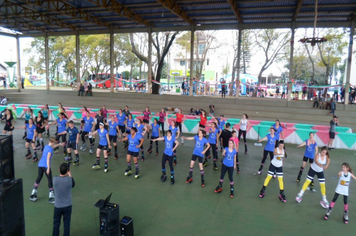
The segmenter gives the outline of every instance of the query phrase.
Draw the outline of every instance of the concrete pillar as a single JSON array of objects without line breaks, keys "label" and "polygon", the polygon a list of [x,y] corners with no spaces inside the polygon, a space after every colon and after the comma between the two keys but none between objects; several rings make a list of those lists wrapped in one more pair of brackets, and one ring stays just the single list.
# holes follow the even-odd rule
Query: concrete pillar
[{"label": "concrete pillar", "polygon": [[21,74],[20,51],[20,42],[19,37],[20,36],[16,35],[16,42],[17,58],[17,67],[16,65],[17,71],[17,80],[18,88],[18,92],[21,92],[22,85]]},{"label": "concrete pillar", "polygon": [[292,96],[292,84],[291,84],[293,77],[294,79],[293,70],[293,63],[294,47],[295,29],[295,24],[293,21],[291,31],[291,37],[290,54],[289,72],[288,95],[286,96],[288,97],[288,101],[290,101]]},{"label": "concrete pillar", "polygon": [[110,92],[113,93],[114,93],[114,83],[116,83],[115,79],[114,70],[114,57],[113,53],[114,49],[114,36],[113,29],[111,29],[110,32],[110,86]]},{"label": "concrete pillar", "polygon": [[344,97],[345,104],[346,106],[349,102],[349,93],[350,85],[351,69],[352,61],[353,43],[353,38],[355,25],[353,20],[351,23],[350,31],[350,35],[348,52],[347,67],[346,72],[345,91],[345,99]]},{"label": "concrete pillar", "polygon": [[241,27],[239,27],[238,34],[238,49],[237,68],[236,73],[237,71],[236,82],[236,98],[240,97],[239,96],[240,88],[240,80],[241,58],[241,49],[242,35],[242,31]]},{"label": "concrete pillar", "polygon": [[48,35],[46,32],[45,37],[45,62],[46,78],[46,86],[47,94],[49,94],[50,87],[49,72],[49,57],[48,40]]},{"label": "concrete pillar", "polygon": [[190,52],[190,83],[189,81],[190,86],[189,95],[192,96],[193,96],[193,87],[194,69],[194,30],[195,32],[193,25],[191,28],[191,36],[190,45],[191,43]]},{"label": "concrete pillar", "polygon": [[148,70],[148,84],[146,89],[148,94],[151,94],[152,92],[152,30],[150,27],[148,30],[148,64],[147,62]]},{"label": "concrete pillar", "polygon": [[[78,30],[76,33],[76,64],[77,80],[77,85],[79,85],[81,83],[80,78],[81,74],[80,67],[80,36]],[[80,88],[80,87],[81,86],[77,86],[77,90],[81,89]]]}]

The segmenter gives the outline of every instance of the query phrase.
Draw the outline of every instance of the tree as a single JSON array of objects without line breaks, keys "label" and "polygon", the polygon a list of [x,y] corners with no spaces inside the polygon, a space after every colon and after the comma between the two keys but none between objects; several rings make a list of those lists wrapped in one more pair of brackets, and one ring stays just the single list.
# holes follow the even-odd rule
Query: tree
[{"label": "tree", "polygon": [[289,32],[286,33],[282,31],[273,29],[264,29],[262,30],[258,30],[254,31],[255,41],[254,43],[256,44],[258,48],[262,50],[264,54],[264,61],[258,75],[258,80],[261,84],[262,74],[265,71],[273,64],[274,60],[282,55],[281,50],[287,45],[290,40]]},{"label": "tree", "polygon": [[[152,40],[153,48],[154,48],[156,52],[155,56],[157,60],[157,66],[155,75],[151,77],[159,82],[160,81],[165,58],[176,37],[179,32],[158,32],[156,33],[152,33]],[[136,43],[135,42],[134,35],[132,32],[130,35],[130,44],[131,42],[132,51],[141,61],[146,63],[147,65],[148,63],[148,52],[140,51]],[[152,89],[152,94],[159,94],[159,85],[154,83],[153,82]],[[153,74],[154,70],[152,70]]]}]

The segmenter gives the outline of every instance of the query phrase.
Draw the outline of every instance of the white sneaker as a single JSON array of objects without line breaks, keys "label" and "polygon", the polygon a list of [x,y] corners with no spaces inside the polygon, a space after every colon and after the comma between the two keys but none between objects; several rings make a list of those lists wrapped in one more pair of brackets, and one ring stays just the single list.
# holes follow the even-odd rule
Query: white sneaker
[{"label": "white sneaker", "polygon": [[295,200],[296,200],[296,202],[300,203],[302,200],[302,196],[299,192],[298,194]]},{"label": "white sneaker", "polygon": [[329,203],[326,198],[323,198],[321,202],[320,200],[320,205],[324,208],[326,209],[329,208]]},{"label": "white sneaker", "polygon": [[49,192],[49,201],[48,199],[49,203],[54,204],[55,203],[55,199],[54,192],[53,190]]},{"label": "white sneaker", "polygon": [[37,190],[35,189],[33,189],[30,196],[29,200],[35,202],[37,199]]}]

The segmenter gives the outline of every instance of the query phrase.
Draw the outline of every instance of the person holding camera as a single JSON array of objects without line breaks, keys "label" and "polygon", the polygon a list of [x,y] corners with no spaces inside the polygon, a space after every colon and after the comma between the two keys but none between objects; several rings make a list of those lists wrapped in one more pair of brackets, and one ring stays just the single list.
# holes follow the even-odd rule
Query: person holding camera
[{"label": "person holding camera", "polygon": [[72,208],[72,197],[71,190],[75,185],[74,179],[72,177],[70,169],[68,164],[62,163],[59,168],[60,175],[53,178],[53,182],[54,190],[56,194],[56,198],[54,211],[53,226],[53,236],[59,236],[59,230],[62,216],[63,216],[64,232],[64,236],[70,236],[70,227]]},{"label": "person holding camera", "polygon": [[329,150],[335,149],[331,146],[333,146],[333,141],[335,138],[336,126],[340,126],[339,125],[338,117],[337,116],[333,116],[333,118],[330,122],[329,138],[328,149]]}]

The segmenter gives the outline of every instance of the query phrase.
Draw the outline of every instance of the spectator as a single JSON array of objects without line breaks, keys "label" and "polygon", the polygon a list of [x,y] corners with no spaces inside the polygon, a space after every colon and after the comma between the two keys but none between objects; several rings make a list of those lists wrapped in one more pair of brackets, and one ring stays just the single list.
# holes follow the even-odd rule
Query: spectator
[{"label": "spectator", "polygon": [[84,91],[86,92],[88,89],[88,81],[86,80],[85,79],[83,84],[84,86]]},{"label": "spectator", "polygon": [[314,96],[314,99],[313,108],[318,108],[319,106],[319,102],[317,96]]},{"label": "spectator", "polygon": [[332,121],[331,119],[330,124],[329,137],[328,148],[329,150],[334,149],[332,146],[333,145],[333,141],[335,138],[336,126],[340,126],[339,125],[338,117],[334,115]]},{"label": "spectator", "polygon": [[3,86],[5,90],[7,88],[6,81],[7,83],[6,74],[3,78]]},{"label": "spectator", "polygon": [[26,89],[24,87],[25,80],[24,77],[21,77],[21,83],[22,89]]},{"label": "spectator", "polygon": [[70,227],[72,208],[72,197],[71,190],[75,185],[74,179],[72,177],[68,164],[62,163],[59,168],[60,176],[54,177],[53,182],[54,189],[56,196],[54,212],[53,223],[53,236],[59,236],[59,230],[62,216],[63,216],[64,232],[63,236],[70,236]]},{"label": "spectator", "polygon": [[302,99],[305,99],[305,95],[307,94],[307,87],[305,84],[302,89]]},{"label": "spectator", "polygon": [[215,107],[211,102],[209,106],[210,114],[212,116],[214,116]]},{"label": "spectator", "polygon": [[107,111],[105,104],[100,111],[101,111],[102,116],[106,119],[108,115],[108,109]]},{"label": "spectator", "polygon": [[181,85],[183,93],[184,96],[186,94],[186,90],[184,78],[182,84],[183,85]]},{"label": "spectator", "polygon": [[344,85],[342,85],[341,92],[341,102],[344,101],[345,93],[345,89]]},{"label": "spectator", "polygon": [[88,96],[92,96],[92,85],[93,84],[89,83],[88,88],[85,95]]},{"label": "spectator", "polygon": [[222,97],[225,98],[226,88],[226,82],[224,78],[222,78],[221,81]]},{"label": "spectator", "polygon": [[1,105],[7,105],[9,99],[5,97],[1,99],[0,104]]},{"label": "spectator", "polygon": [[326,104],[325,103],[325,99],[324,95],[321,95],[319,101],[319,109],[324,109]]},{"label": "spectator", "polygon": [[191,108],[189,114],[191,115],[195,115],[193,108]]},{"label": "spectator", "polygon": [[331,99],[330,94],[327,94],[326,104],[326,108],[324,109],[328,109],[326,110],[331,109]]},{"label": "spectator", "polygon": [[280,87],[281,86],[277,85],[276,90],[276,98],[280,97],[279,96],[280,91]]},{"label": "spectator", "polygon": [[84,86],[81,82],[80,85],[78,92],[78,96],[83,96],[84,94]]},{"label": "spectator", "polygon": [[332,113],[330,114],[335,115],[336,104],[333,98],[331,100],[330,109],[331,107],[331,112],[328,114]]},{"label": "spectator", "polygon": [[197,108],[194,112],[194,115],[199,116],[201,113],[201,111],[198,106]]}]

